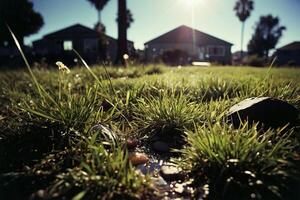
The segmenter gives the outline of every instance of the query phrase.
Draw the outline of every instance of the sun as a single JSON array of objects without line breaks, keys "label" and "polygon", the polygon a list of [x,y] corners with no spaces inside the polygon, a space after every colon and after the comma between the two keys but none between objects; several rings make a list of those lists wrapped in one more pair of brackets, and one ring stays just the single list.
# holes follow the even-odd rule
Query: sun
[{"label": "sun", "polygon": [[182,0],[185,4],[186,6],[191,7],[195,6],[199,3],[203,3],[204,0]]},{"label": "sun", "polygon": [[196,0],[183,0],[187,3],[185,4],[190,7],[194,5],[195,1]]}]

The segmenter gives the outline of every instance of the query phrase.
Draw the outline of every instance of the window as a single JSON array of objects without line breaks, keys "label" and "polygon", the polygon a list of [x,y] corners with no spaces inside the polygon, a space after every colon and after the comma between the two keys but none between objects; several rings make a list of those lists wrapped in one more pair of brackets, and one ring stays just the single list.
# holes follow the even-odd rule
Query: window
[{"label": "window", "polygon": [[224,56],[225,54],[225,50],[224,46],[208,46],[208,52],[209,56]]},{"label": "window", "polygon": [[73,45],[72,41],[64,41],[63,44],[63,50],[66,51],[71,51],[73,49]]}]

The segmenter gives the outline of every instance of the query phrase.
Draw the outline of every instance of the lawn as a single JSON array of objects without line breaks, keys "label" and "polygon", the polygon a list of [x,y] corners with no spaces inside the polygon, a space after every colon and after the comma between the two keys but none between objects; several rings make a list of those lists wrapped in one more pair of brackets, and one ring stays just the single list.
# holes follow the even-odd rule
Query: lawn
[{"label": "lawn", "polygon": [[[206,199],[297,199],[300,190],[299,179],[300,167],[299,147],[300,136],[299,123],[294,127],[287,127],[262,131],[255,125],[246,124],[238,129],[234,128],[228,121],[226,116],[230,107],[246,98],[268,96],[283,100],[300,109],[300,70],[289,68],[262,68],[218,66],[206,67],[170,67],[158,66],[138,66],[126,68],[95,66],[89,68],[81,66],[70,69],[70,74],[66,68],[52,69],[34,68],[31,75],[28,70],[0,71],[0,106],[0,199],[97,199],[161,199],[165,198]],[[173,180],[163,180],[160,171],[162,163],[172,163],[182,176]],[[138,165],[132,161],[133,152],[138,152],[150,159],[147,163]],[[164,141],[169,145],[167,150],[158,150],[152,147],[155,140]],[[156,168],[147,174],[143,171],[147,166]],[[137,147],[130,147],[132,141],[137,142]]]}]

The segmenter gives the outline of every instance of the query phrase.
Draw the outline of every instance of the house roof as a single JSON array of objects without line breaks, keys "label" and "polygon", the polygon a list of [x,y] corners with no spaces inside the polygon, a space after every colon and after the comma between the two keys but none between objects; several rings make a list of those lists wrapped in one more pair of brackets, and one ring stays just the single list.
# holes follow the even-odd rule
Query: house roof
[{"label": "house roof", "polygon": [[94,30],[85,26],[84,26],[80,24],[74,24],[74,25],[64,28],[54,32],[48,34],[43,37],[47,39],[52,38],[59,38],[68,36],[75,37],[98,37],[98,33]]},{"label": "house roof", "polygon": [[195,40],[197,45],[233,45],[233,44],[226,41],[213,36],[200,31],[189,27],[184,25],[182,25],[164,34],[145,43],[145,45],[147,45],[153,43],[193,43]]},{"label": "house roof", "polygon": [[300,41],[297,41],[290,43],[278,49],[278,50],[291,51],[296,50],[300,50]]},{"label": "house roof", "polygon": [[[72,25],[54,32],[48,34],[44,36],[42,40],[45,39],[59,38],[63,38],[63,39],[67,37],[72,38],[97,38],[99,37],[98,32],[93,29],[90,28],[80,24],[76,24]],[[108,35],[104,35],[106,36],[108,40],[118,40]],[[133,43],[132,41],[128,40],[128,42]],[[41,40],[39,40],[35,41],[36,42]]]}]

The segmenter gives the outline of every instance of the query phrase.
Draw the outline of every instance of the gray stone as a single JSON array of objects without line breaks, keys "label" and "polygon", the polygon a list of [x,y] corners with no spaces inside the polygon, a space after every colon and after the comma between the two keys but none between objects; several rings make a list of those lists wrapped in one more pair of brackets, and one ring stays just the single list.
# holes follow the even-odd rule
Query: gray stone
[{"label": "gray stone", "polygon": [[155,151],[162,152],[169,152],[170,148],[168,144],[165,142],[161,141],[158,141],[154,142],[152,146]]},{"label": "gray stone", "polygon": [[153,177],[151,177],[152,180],[156,186],[161,187],[169,185],[167,183],[162,177],[158,176],[157,178]]},{"label": "gray stone", "polygon": [[91,135],[95,133],[100,133],[99,136],[99,138],[101,138],[103,142],[103,144],[107,144],[116,146],[117,143],[119,139],[117,134],[110,129],[110,128],[106,126],[101,124],[96,124],[98,125],[94,125],[89,131],[89,132]]},{"label": "gray stone", "polygon": [[258,123],[265,128],[275,128],[282,127],[288,124],[293,125],[297,120],[299,116],[299,111],[292,105],[285,102],[281,100],[269,97],[256,97],[252,98],[246,99],[235,105],[230,108],[228,114],[228,120],[235,126],[233,127],[239,128],[243,122],[248,122],[250,125],[254,123]]},{"label": "gray stone", "polygon": [[184,184],[180,184],[176,183],[175,186],[174,191],[180,194],[182,194],[184,192],[185,188],[184,189]]}]

